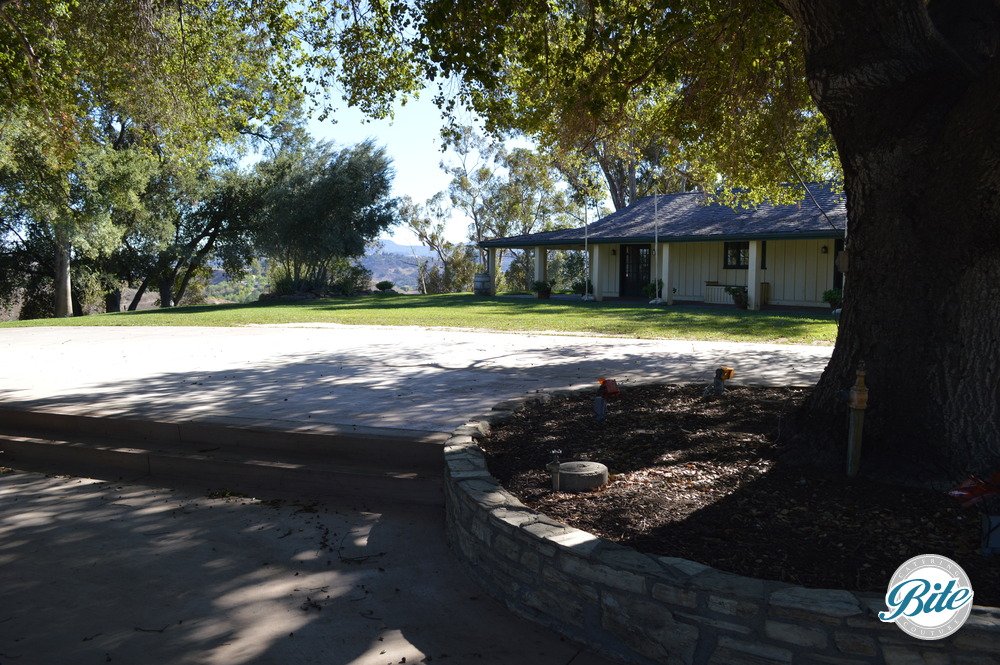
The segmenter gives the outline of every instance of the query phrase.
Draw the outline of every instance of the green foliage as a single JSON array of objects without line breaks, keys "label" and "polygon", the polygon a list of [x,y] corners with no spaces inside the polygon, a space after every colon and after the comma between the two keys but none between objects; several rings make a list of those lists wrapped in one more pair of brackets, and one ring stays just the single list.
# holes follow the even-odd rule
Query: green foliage
[{"label": "green foliage", "polygon": [[256,302],[261,294],[269,290],[269,285],[266,273],[254,262],[248,268],[247,273],[238,278],[229,276],[208,286],[205,292],[207,297],[238,303]]},{"label": "green foliage", "polygon": [[553,276],[555,280],[554,288],[561,290],[570,290],[576,293],[576,285],[580,285],[579,293],[583,293],[583,284],[587,277],[587,270],[585,254],[578,250],[560,250],[549,253],[549,274]]},{"label": "green foliage", "polygon": [[546,298],[550,296],[552,292],[553,282],[549,281],[541,281],[537,280],[532,282],[531,287],[531,291],[537,294],[539,297]]},{"label": "green foliage", "polygon": [[734,304],[740,309],[747,309],[749,305],[747,288],[740,286],[728,286],[723,290],[732,297]]},{"label": "green foliage", "polygon": [[394,282],[387,280],[382,280],[375,284],[376,289],[377,289],[381,292],[387,292],[394,288]]},{"label": "green foliage", "polygon": [[842,307],[843,301],[843,295],[842,290],[838,288],[827,290],[822,294],[822,300],[830,305],[834,309]]},{"label": "green foliage", "polygon": [[279,276],[271,283],[280,290],[323,290],[327,285],[334,289],[344,270],[343,260],[363,255],[367,244],[397,221],[396,201],[390,197],[393,172],[385,150],[368,141],[339,151],[327,145],[306,143],[292,146],[258,168],[265,190],[262,207],[254,233],[255,246],[268,260]]},{"label": "green foliage", "polygon": [[477,271],[478,265],[475,261],[477,253],[475,249],[469,245],[450,245],[445,256],[446,260],[441,266],[436,265],[429,268],[424,264],[424,276],[423,283],[426,288],[426,293],[431,294],[466,292],[472,290],[474,276]]},{"label": "green foliage", "polygon": [[[149,151],[124,139],[116,144],[106,130],[90,125],[89,141],[80,147],[73,163],[53,159],[46,135],[20,114],[9,120],[0,139],[0,191],[0,250],[6,260],[0,262],[0,301],[8,302],[21,292],[31,302],[37,301],[33,290],[53,294],[55,256],[72,246],[73,260],[81,266],[73,273],[80,278],[94,278],[84,290],[114,281],[105,275],[105,266],[131,229],[143,224],[150,214],[144,199],[150,182],[161,167]],[[120,129],[113,136],[123,137]]]},{"label": "green foliage", "polygon": [[475,272],[477,271],[477,250],[471,246],[453,243],[445,239],[445,226],[452,213],[445,195],[442,191],[429,199],[423,204],[417,204],[405,196],[400,206],[400,218],[415,234],[420,242],[436,253],[440,265],[430,265],[426,259],[419,263],[419,281],[421,289],[424,293],[440,293],[459,292],[471,290]]},{"label": "green foliage", "polygon": [[643,285],[642,290],[644,296],[652,299],[658,297],[662,290],[663,284],[662,279],[658,279],[656,284],[650,283]]},{"label": "green foliage", "polygon": [[328,265],[325,273],[320,276],[296,276],[288,272],[286,266],[279,264],[272,264],[270,275],[271,293],[278,295],[290,295],[306,293],[325,296],[353,296],[371,289],[371,272],[345,258],[332,259]]},{"label": "green foliage", "polygon": [[[598,167],[612,184],[628,185],[633,175],[641,182],[632,190],[678,187],[678,179],[713,190],[722,185],[726,200],[790,200],[799,194],[781,186],[795,179],[788,162],[806,179],[820,179],[840,172],[829,130],[814,106],[804,76],[803,51],[793,23],[775,3],[669,2],[653,11],[646,5],[618,1],[582,4],[565,0],[548,3],[525,3],[503,0],[485,5],[464,0],[430,0],[419,6],[424,20],[421,26],[427,61],[447,81],[460,80],[463,101],[483,117],[493,132],[524,131],[568,163],[564,172],[582,176]],[[630,196],[618,195],[617,206]]]},{"label": "green foliage", "polygon": [[[199,265],[193,271],[184,289],[182,298],[175,304],[178,306],[187,306],[207,303],[208,289],[213,273],[212,269],[208,266],[204,265]],[[175,291],[179,291],[179,283]]]},{"label": "green foliage", "polygon": [[370,290],[372,276],[371,272],[362,266],[342,258],[334,261],[330,272],[328,292],[333,295],[344,296],[353,296]]},{"label": "green foliage", "polygon": [[532,258],[529,252],[522,250],[510,250],[513,258],[504,274],[504,282],[507,290],[520,291],[531,291],[531,284],[534,279],[534,267]]},{"label": "green foliage", "polygon": [[593,294],[594,290],[592,281],[589,279],[581,279],[571,283],[571,289],[573,293],[582,295],[586,293]]},{"label": "green foliage", "polygon": [[[454,126],[442,133],[456,156],[456,161],[442,162],[441,166],[452,178],[448,189],[452,205],[470,218],[469,239],[477,244],[489,239],[575,226],[573,203],[567,194],[559,173],[547,155],[523,148],[507,150],[497,141],[479,134],[471,126]],[[480,251],[480,262],[485,263],[485,251]]]},{"label": "green foliage", "polygon": [[[408,55],[407,16],[391,3],[367,2],[262,0],[251,3],[221,3],[198,0],[139,4],[125,0],[47,0],[16,2],[0,1],[0,111],[5,119],[0,132],[0,185],[5,199],[0,219],[9,220],[11,197],[18,198],[17,231],[1,230],[4,252],[35,261],[32,269],[49,271],[57,253],[61,264],[82,262],[114,291],[123,283],[157,287],[168,304],[181,297],[204,262],[215,252],[237,273],[245,262],[240,244],[205,221],[193,181],[214,179],[209,159],[223,151],[238,158],[254,142],[262,142],[306,101],[326,114],[332,108],[327,90],[341,88],[349,102],[374,115],[389,115],[394,98],[418,90],[417,63]],[[23,280],[15,270],[0,275],[0,300],[9,299],[14,291],[44,282]],[[12,178],[27,186],[10,188]]]}]

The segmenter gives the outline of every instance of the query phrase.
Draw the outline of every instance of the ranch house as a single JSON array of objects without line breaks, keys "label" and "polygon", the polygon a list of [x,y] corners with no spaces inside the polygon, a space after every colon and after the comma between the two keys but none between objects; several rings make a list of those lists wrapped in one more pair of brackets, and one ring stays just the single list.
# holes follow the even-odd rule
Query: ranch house
[{"label": "ranch house", "polygon": [[810,186],[811,195],[795,205],[767,205],[737,209],[708,201],[704,192],[693,192],[645,197],[618,211],[584,227],[494,239],[481,243],[488,255],[489,293],[495,293],[498,249],[505,248],[533,251],[535,280],[545,281],[548,250],[586,250],[594,299],[644,298],[644,288],[658,277],[662,282],[662,298],[665,303],[688,302],[731,304],[733,299],[725,290],[727,286],[746,286],[750,310],[765,306],[824,307],[823,292],[843,285],[844,275],[835,259],[843,249],[847,218],[843,195],[816,184]]}]

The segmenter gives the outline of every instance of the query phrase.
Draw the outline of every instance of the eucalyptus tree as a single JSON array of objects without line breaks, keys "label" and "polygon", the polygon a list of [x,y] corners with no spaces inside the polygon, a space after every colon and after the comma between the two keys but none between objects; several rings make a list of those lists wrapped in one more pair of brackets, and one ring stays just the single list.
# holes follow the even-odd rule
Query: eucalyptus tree
[{"label": "eucalyptus tree", "polygon": [[[504,219],[500,218],[491,202],[491,198],[502,180],[502,162],[504,155],[504,148],[501,142],[491,137],[482,135],[469,125],[454,125],[442,133],[446,143],[455,155],[455,160],[441,160],[440,167],[452,178],[448,190],[453,206],[463,212],[470,221],[469,238],[477,247],[482,241],[505,235]],[[486,251],[478,248],[481,265],[486,263]]]},{"label": "eucalyptus tree", "polygon": [[996,347],[1000,334],[1000,148],[1000,5],[984,0],[777,0],[771,3],[704,0],[662,0],[648,4],[611,0],[542,2],[429,0],[420,4],[422,51],[437,76],[460,80],[465,99],[496,126],[533,126],[559,116],[567,133],[584,135],[595,119],[624,115],[631,100],[665,89],[668,102],[658,106],[656,121],[663,134],[684,143],[701,172],[722,174],[729,198],[786,200],[806,198],[806,192],[782,184],[842,169],[849,221],[847,279],[841,324],[832,359],[803,411],[797,428],[809,456],[831,451],[843,428],[845,408],[838,396],[865,362],[872,395],[865,436],[898,459],[944,464],[953,469],[990,469],[1000,460],[1000,368]]}]

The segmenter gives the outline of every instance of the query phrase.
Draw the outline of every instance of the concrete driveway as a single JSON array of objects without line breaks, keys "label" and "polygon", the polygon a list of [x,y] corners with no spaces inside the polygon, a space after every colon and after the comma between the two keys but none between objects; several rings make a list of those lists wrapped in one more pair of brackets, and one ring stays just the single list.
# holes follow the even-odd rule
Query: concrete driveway
[{"label": "concrete driveway", "polygon": [[81,414],[122,416],[168,420],[204,419],[238,424],[268,423],[274,426],[357,426],[445,432],[499,400],[541,388],[593,383],[606,375],[627,381],[638,377],[677,381],[708,381],[719,363],[735,366],[737,382],[805,385],[815,383],[829,359],[832,347],[660,340],[639,340],[605,337],[464,331],[420,328],[322,325],[236,327],[232,328],[78,327],[0,329],[0,403],[10,407],[41,408]]},{"label": "concrete driveway", "polygon": [[[464,574],[444,542],[443,516],[438,509],[410,506],[264,504],[237,498],[210,498],[196,493],[24,473],[0,474],[0,665],[47,663],[316,663],[372,665],[427,662],[538,665],[598,665],[606,662],[545,630],[511,615]],[[0,406],[169,421],[194,420],[285,428],[388,428],[396,433],[448,431],[501,399],[541,388],[594,383],[598,376],[704,382],[719,363],[733,365],[741,382],[802,385],[817,381],[832,348],[704,342],[650,341],[576,336],[326,325],[229,328],[32,328],[0,330]]]},{"label": "concrete driveway", "polygon": [[76,664],[268,664],[383,665],[405,663],[524,665],[609,665],[608,661],[512,614],[482,591],[447,552],[440,510],[404,506],[377,513],[361,505],[263,503],[242,498],[210,498],[190,492],[26,473],[0,474],[0,665]]}]

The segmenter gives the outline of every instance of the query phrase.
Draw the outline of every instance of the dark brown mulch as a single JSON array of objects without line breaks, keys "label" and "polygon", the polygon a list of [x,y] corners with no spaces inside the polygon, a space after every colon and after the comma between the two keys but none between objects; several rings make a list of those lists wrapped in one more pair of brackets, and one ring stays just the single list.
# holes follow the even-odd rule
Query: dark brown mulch
[{"label": "dark brown mulch", "polygon": [[[722,397],[702,398],[700,386],[639,386],[624,388],[622,399],[609,404],[607,423],[596,425],[593,415],[593,394],[564,398],[522,411],[482,443],[492,474],[530,507],[574,526],[649,553],[688,558],[730,572],[808,586],[884,593],[891,575],[907,558],[924,553],[940,553],[957,561],[971,577],[977,604],[1000,605],[1000,556],[984,557],[980,554],[980,514],[960,507],[941,491],[884,484],[871,479],[848,479],[841,469],[819,470],[775,464],[782,448],[775,442],[783,417],[806,397],[808,390],[733,387]],[[583,494],[553,493],[544,467],[552,449],[561,449],[563,461],[582,458],[607,464],[613,479],[604,489]]]}]

